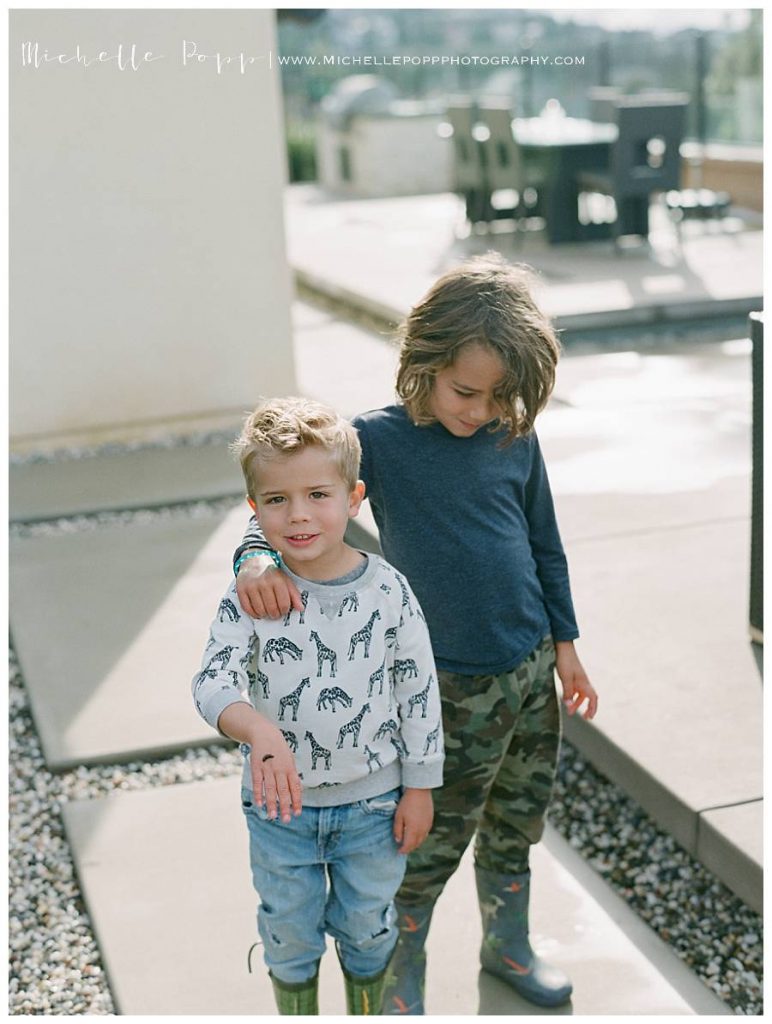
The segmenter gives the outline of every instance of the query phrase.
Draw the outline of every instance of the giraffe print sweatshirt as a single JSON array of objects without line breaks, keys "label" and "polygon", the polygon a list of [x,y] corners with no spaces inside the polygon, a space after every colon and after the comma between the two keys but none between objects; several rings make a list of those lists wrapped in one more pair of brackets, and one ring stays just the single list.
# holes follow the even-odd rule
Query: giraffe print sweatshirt
[{"label": "giraffe print sweatshirt", "polygon": [[[370,554],[367,568],[357,579],[338,585],[324,585],[301,578],[284,569],[300,589],[306,607],[302,613],[292,609],[284,618],[255,620],[243,613],[233,582],[221,601],[192,691],[197,711],[215,729],[222,711],[233,702],[247,701],[280,728],[294,756],[303,784],[303,802],[309,806],[332,806],[377,796],[395,787],[435,788],[442,785],[443,747],[440,700],[429,635],[421,609],[405,578],[383,559]],[[252,789],[248,747],[242,746],[245,757],[243,784]]]}]

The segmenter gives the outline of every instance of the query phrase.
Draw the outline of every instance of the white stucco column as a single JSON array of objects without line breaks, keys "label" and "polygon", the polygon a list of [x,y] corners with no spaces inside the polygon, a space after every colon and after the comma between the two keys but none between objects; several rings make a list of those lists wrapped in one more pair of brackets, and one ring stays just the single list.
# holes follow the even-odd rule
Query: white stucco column
[{"label": "white stucco column", "polygon": [[191,422],[245,411],[261,396],[295,391],[289,320],[290,276],[286,261],[282,201],[286,167],[272,10],[80,10],[15,10],[10,14],[11,358],[11,443],[77,432],[134,430],[143,424]]}]

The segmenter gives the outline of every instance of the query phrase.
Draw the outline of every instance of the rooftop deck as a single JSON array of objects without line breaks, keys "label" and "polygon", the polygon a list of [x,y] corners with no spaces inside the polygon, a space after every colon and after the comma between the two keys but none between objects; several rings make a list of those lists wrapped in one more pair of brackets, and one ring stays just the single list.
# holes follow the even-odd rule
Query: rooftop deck
[{"label": "rooftop deck", "polygon": [[[640,348],[623,335],[567,344],[554,397],[539,425],[570,565],[582,636],[579,650],[601,696],[595,722],[567,722],[567,736],[729,886],[757,909],[761,898],[761,678],[746,626],[750,482],[750,359],[741,330],[723,341],[650,335]],[[244,508],[206,508],[183,524],[162,518],[113,522],[52,537],[20,537],[11,542],[11,629],[49,766],[55,767],[145,758],[213,741],[185,697],[211,613],[248,511]],[[290,254],[300,282],[385,332],[384,322],[400,318],[441,272],[465,254],[494,246],[542,271],[541,301],[567,332],[625,323],[674,324],[688,315],[744,314],[761,304],[760,233],[696,230],[679,251],[664,222],[647,249],[616,254],[609,243],[547,250],[537,233],[518,242],[509,235],[454,237],[460,209],[451,195],[330,204],[312,189],[290,189],[287,212]],[[270,1013],[272,1004],[262,967],[249,979],[243,965],[253,928],[245,842],[237,812],[237,779],[73,802],[64,809],[67,828],[120,1013]],[[574,1013],[717,1013],[723,1007],[605,891],[594,887],[564,842],[550,832],[533,865],[538,882],[534,936],[575,978]],[[192,448],[160,448],[14,466],[11,475],[11,515],[22,520],[241,495],[239,474],[220,444]],[[299,301],[294,312],[298,388],[350,414],[391,401],[396,351],[385,338],[318,306]],[[444,897],[429,941],[431,1013],[534,1013],[476,967],[477,921],[467,859]],[[331,956],[323,969],[323,1013],[342,1012],[342,992]],[[206,885],[219,865],[230,861],[221,890]],[[218,951],[204,971],[214,934]]]}]

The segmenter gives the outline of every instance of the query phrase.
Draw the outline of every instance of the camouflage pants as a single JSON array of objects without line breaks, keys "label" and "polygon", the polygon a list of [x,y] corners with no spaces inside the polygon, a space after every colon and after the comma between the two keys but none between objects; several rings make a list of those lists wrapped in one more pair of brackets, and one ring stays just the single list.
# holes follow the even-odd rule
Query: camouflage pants
[{"label": "camouflage pants", "polygon": [[475,862],[484,869],[501,873],[517,874],[528,870],[529,847],[540,840],[554,782],[560,739],[560,711],[554,681],[555,649],[549,635],[510,673],[472,677],[441,671],[437,674],[441,693],[446,756],[443,787],[433,791],[435,815],[432,831],[419,849],[409,855],[406,874],[396,899],[413,906],[435,901],[456,867],[476,830]]}]

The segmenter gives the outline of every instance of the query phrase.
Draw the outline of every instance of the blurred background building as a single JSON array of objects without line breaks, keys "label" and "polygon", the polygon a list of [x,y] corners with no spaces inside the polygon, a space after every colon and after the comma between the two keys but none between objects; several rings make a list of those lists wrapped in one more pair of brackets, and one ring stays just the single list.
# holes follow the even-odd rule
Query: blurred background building
[{"label": "blurred background building", "polygon": [[[735,201],[751,209],[761,210],[762,76],[762,10],[634,12],[585,12],[521,10],[328,10],[316,12],[312,30],[292,17],[279,19],[279,52],[293,59],[281,67],[291,181],[317,181],[343,194],[372,195],[403,194],[409,190],[401,173],[394,185],[384,176],[376,135],[389,150],[400,171],[415,172],[414,193],[447,189],[450,141],[436,135],[436,113],[453,94],[465,94],[478,101],[507,101],[514,117],[537,116],[551,98],[558,98],[568,116],[583,118],[592,116],[591,89],[610,85],[624,95],[653,90],[670,90],[690,95],[685,137],[688,143],[702,145],[703,180],[686,183],[729,189]],[[355,69],[352,60],[381,55],[420,56],[474,55],[485,60],[503,55],[580,58],[570,63],[507,67],[481,61],[469,65],[415,64]],[[377,71],[378,85],[370,76],[369,97],[376,105],[359,107],[344,83],[352,74]],[[332,130],[327,103],[345,99],[351,100],[344,123]],[[346,54],[349,64],[324,63],[325,56]]]}]

